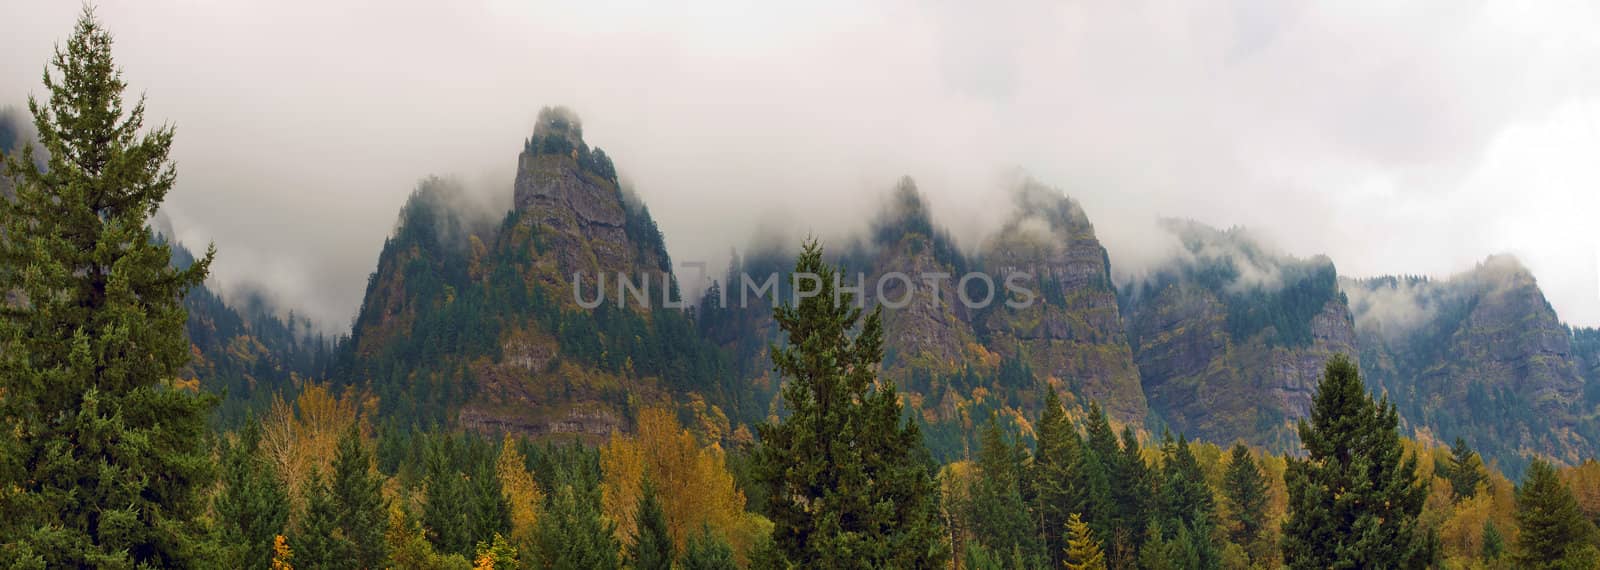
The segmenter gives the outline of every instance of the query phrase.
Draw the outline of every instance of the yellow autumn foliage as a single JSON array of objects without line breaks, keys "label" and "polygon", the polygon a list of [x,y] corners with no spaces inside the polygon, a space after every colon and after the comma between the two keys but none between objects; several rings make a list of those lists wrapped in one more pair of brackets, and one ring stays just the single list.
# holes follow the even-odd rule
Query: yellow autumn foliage
[{"label": "yellow autumn foliage", "polygon": [[602,484],[602,505],[605,515],[616,524],[616,534],[623,545],[631,544],[637,523],[636,514],[643,479],[648,476],[656,488],[670,534],[680,550],[684,548],[688,537],[704,525],[729,541],[741,559],[751,546],[750,535],[740,528],[748,523],[744,516],[745,497],[735,484],[732,474],[726,468],[724,451],[715,443],[702,446],[689,431],[681,426],[670,410],[649,407],[639,413],[637,435],[630,437],[616,434],[600,449],[604,477]]},{"label": "yellow autumn foliage", "polygon": [[290,500],[297,502],[302,495],[301,486],[313,467],[323,473],[332,473],[331,464],[336,454],[339,438],[354,425],[359,425],[363,434],[370,434],[363,417],[377,404],[372,400],[366,400],[353,389],[336,396],[326,385],[307,381],[292,405],[276,395],[267,415],[262,420],[262,449],[288,488]]},{"label": "yellow autumn foliage", "polygon": [[526,469],[526,459],[518,450],[514,440],[508,434],[503,441],[501,452],[496,464],[497,477],[501,485],[502,492],[510,506],[512,527],[511,532],[512,539],[520,543],[526,543],[532,539],[544,500],[544,493],[530,472]]}]

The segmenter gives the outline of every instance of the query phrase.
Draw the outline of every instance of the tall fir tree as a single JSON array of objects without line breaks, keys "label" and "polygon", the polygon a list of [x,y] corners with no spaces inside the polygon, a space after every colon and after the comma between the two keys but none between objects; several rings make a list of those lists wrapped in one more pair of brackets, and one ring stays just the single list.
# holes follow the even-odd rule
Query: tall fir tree
[{"label": "tall fir tree", "polygon": [[979,473],[968,505],[971,511],[968,516],[977,540],[993,553],[1007,553],[1017,550],[1023,558],[1034,558],[1039,547],[1036,532],[1021,494],[1020,477],[1023,466],[1018,448],[1008,441],[995,416],[991,415],[982,435],[977,465]]},{"label": "tall fir tree", "polygon": [[289,512],[289,502],[285,485],[263,456],[260,448],[261,432],[260,423],[249,417],[234,444],[222,438],[218,455],[221,460],[221,491],[214,500],[219,544],[225,552],[223,562],[234,567],[263,567],[269,564],[273,556],[274,537],[285,533]]},{"label": "tall fir tree", "polygon": [[576,489],[571,482],[560,483],[550,498],[550,504],[544,516],[539,519],[536,535],[536,546],[544,568],[551,570],[614,570],[621,567],[619,560],[619,546],[614,536],[614,527],[601,516],[598,497],[591,493]]},{"label": "tall fir tree", "polygon": [[294,567],[300,570],[356,570],[353,558],[354,544],[344,536],[338,527],[338,506],[330,485],[317,469],[313,468],[304,486],[303,491],[306,511],[290,541],[294,557]]},{"label": "tall fir tree", "polygon": [[1221,567],[1220,555],[1211,539],[1216,513],[1215,504],[1211,489],[1206,483],[1204,474],[1185,437],[1181,436],[1174,442],[1168,432],[1163,445],[1164,462],[1162,466],[1160,504],[1161,525],[1165,532],[1165,538],[1181,549],[1184,568],[1208,569]]},{"label": "tall fir tree", "polygon": [[1593,524],[1585,518],[1570,488],[1562,483],[1553,467],[1541,459],[1534,459],[1516,493],[1516,519],[1520,530],[1515,557],[1519,567],[1537,569],[1593,567],[1578,564],[1594,554],[1596,530]]},{"label": "tall fir tree", "polygon": [[1083,477],[1085,509],[1081,514],[1099,537],[1109,537],[1117,528],[1117,506],[1113,489],[1117,466],[1120,460],[1121,448],[1104,412],[1097,402],[1091,402],[1085,424],[1085,445],[1080,458],[1079,471]]},{"label": "tall fir tree", "polygon": [[1259,540],[1266,522],[1267,482],[1260,468],[1245,445],[1241,441],[1232,448],[1223,481],[1223,493],[1229,504],[1233,521],[1229,529],[1229,535],[1233,542],[1247,548]]},{"label": "tall fir tree", "polygon": [[762,425],[756,455],[756,477],[769,490],[767,511],[774,523],[774,539],[790,562],[803,567],[856,568],[881,567],[920,568],[942,567],[949,557],[931,462],[915,423],[903,420],[900,402],[892,383],[878,382],[877,370],[883,355],[881,311],[864,315],[849,293],[837,290],[838,272],[822,260],[822,248],[814,239],[806,244],[795,265],[796,281],[817,293],[776,309],[773,316],[787,337],[787,345],[770,347],[775,368],[786,380],[780,392],[789,415],[780,422]]},{"label": "tall fir tree", "polygon": [[1289,496],[1289,515],[1284,524],[1283,551],[1285,564],[1294,569],[1347,567],[1421,568],[1433,563],[1437,553],[1437,541],[1416,523],[1429,489],[1418,482],[1416,458],[1404,452],[1397,429],[1398,416],[1388,401],[1375,402],[1365,391],[1355,364],[1340,354],[1329,360],[1313,400],[1309,421],[1299,422],[1299,433],[1308,457],[1290,460],[1285,476]]},{"label": "tall fir tree", "polygon": [[475,545],[472,524],[472,499],[469,484],[453,464],[451,439],[448,435],[431,439],[425,450],[426,474],[422,519],[423,526],[427,529],[427,536],[434,548],[441,552],[467,555]]},{"label": "tall fir tree", "polygon": [[1451,486],[1453,499],[1457,502],[1475,496],[1477,484],[1486,480],[1481,457],[1469,447],[1463,438],[1457,437],[1451,448],[1451,455],[1448,461],[1439,466],[1439,474],[1448,480]]},{"label": "tall fir tree", "polygon": [[1063,530],[1071,513],[1084,513],[1086,500],[1083,496],[1083,486],[1078,469],[1081,464],[1080,451],[1082,444],[1054,389],[1047,389],[1043,409],[1036,427],[1036,447],[1030,471],[1029,481],[1039,533],[1051,568],[1060,566],[1066,551],[1066,539]]},{"label": "tall fir tree", "polygon": [[1111,565],[1121,567],[1133,561],[1146,534],[1140,531],[1148,527],[1160,493],[1159,480],[1144,461],[1142,447],[1132,426],[1125,425],[1122,434],[1122,450],[1115,458],[1111,471],[1111,495],[1114,506],[1111,531],[1106,536],[1108,547],[1108,559]]},{"label": "tall fir tree", "polygon": [[168,158],[174,130],[165,126],[143,133],[144,99],[124,109],[125,84],[112,56],[113,38],[87,7],[64,45],[58,46],[43,79],[49,98],[28,100],[39,142],[48,157],[39,168],[31,145],[6,160],[6,173],[15,185],[15,198],[0,203],[0,330],[0,489],[0,557],[36,567],[192,567],[203,531],[195,521],[205,507],[201,494],[216,477],[209,456],[206,416],[215,400],[172,383],[189,358],[182,296],[206,277],[214,250],[184,269],[172,268],[170,248],[154,240],[148,222],[174,184],[175,170]]},{"label": "tall fir tree", "polygon": [[388,506],[382,494],[383,478],[373,470],[372,454],[363,443],[358,426],[352,425],[340,439],[333,466],[334,472],[331,490],[335,504],[337,526],[351,545],[351,558],[357,568],[372,569],[381,567],[387,557],[387,545],[385,538],[388,521]]},{"label": "tall fir tree", "polygon": [[680,568],[684,570],[738,570],[732,548],[726,541],[713,533],[709,527],[702,527],[701,531],[690,536],[687,542],[683,559]]},{"label": "tall fir tree", "polygon": [[629,561],[633,570],[670,570],[676,557],[674,540],[669,533],[666,519],[653,482],[647,478],[641,486],[636,527],[633,538],[633,543],[629,548]]}]

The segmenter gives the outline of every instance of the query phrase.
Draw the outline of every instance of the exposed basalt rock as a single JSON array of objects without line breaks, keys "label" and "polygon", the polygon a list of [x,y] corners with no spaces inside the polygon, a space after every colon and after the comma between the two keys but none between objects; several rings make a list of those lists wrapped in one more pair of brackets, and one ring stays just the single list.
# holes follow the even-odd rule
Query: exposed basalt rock
[{"label": "exposed basalt rock", "polygon": [[601,441],[614,432],[623,430],[626,424],[614,412],[603,410],[571,410],[564,414],[547,419],[469,407],[461,410],[458,421],[461,428],[489,435],[510,434],[528,437],[540,437],[556,435],[572,435],[594,442]]},{"label": "exposed basalt rock", "polygon": [[1520,473],[1530,454],[1543,454],[1564,462],[1573,462],[1597,452],[1592,403],[1585,395],[1585,361],[1574,347],[1574,333],[1561,323],[1532,276],[1519,262],[1508,256],[1495,256],[1469,271],[1445,280],[1388,277],[1342,283],[1356,312],[1365,377],[1394,400],[1412,431],[1450,439],[1461,436],[1511,473]]},{"label": "exposed basalt rock", "polygon": [[[996,279],[1000,300],[980,316],[978,325],[988,347],[1004,355],[1024,357],[1038,374],[1059,379],[1079,401],[1092,399],[1100,402],[1118,420],[1136,423],[1144,421],[1147,405],[1123,326],[1115,289],[1111,284],[1109,259],[1083,209],[1074,201],[1058,192],[1030,182],[1017,191],[1018,214],[987,242],[982,255],[986,271]],[[1027,300],[1023,294],[1007,299],[1003,280],[1016,275],[1013,283],[1035,295],[1024,308],[1004,304],[1008,299],[1020,305]]]},{"label": "exposed basalt rock", "polygon": [[[1298,441],[1293,422],[1307,415],[1313,395],[1328,359],[1337,354],[1357,357],[1354,327],[1345,299],[1334,290],[1307,286],[1309,278],[1331,282],[1332,264],[1325,258],[1300,260],[1263,251],[1244,235],[1183,226],[1192,256],[1130,293],[1128,330],[1150,407],[1173,431],[1213,442],[1244,441],[1282,451],[1293,450]],[[1249,276],[1280,275],[1279,281],[1246,282],[1245,265],[1253,269]],[[1306,331],[1303,336],[1283,334],[1278,325]],[[1317,302],[1309,312],[1303,304]]]}]

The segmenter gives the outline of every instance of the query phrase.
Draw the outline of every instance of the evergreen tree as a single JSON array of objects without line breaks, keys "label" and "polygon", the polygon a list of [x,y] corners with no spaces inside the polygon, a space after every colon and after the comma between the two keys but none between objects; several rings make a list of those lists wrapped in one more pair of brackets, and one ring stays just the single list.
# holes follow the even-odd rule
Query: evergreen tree
[{"label": "evergreen tree", "polygon": [[629,553],[630,563],[635,570],[670,570],[673,562],[676,558],[674,541],[669,533],[665,516],[658,498],[653,482],[647,478],[642,485],[639,501],[637,526]]},{"label": "evergreen tree", "polygon": [[1313,399],[1309,423],[1302,419],[1298,430],[1308,457],[1290,460],[1285,476],[1289,494],[1289,514],[1284,526],[1283,549],[1285,563],[1291,568],[1363,567],[1418,568],[1433,562],[1437,541],[1416,523],[1429,489],[1418,483],[1416,458],[1405,456],[1397,429],[1398,416],[1388,401],[1376,402],[1365,392],[1355,365],[1342,355],[1331,358]]},{"label": "evergreen tree", "polygon": [[788,570],[791,566],[784,557],[771,535],[767,534],[756,538],[756,544],[752,547],[749,557],[749,570]]},{"label": "evergreen tree", "polygon": [[511,533],[511,508],[502,489],[495,467],[494,459],[497,454],[478,454],[472,459],[471,474],[464,482],[467,486],[470,499],[468,517],[468,537],[472,539]]},{"label": "evergreen tree", "polygon": [[712,533],[709,527],[703,527],[700,532],[689,537],[681,566],[681,570],[738,570],[731,546],[724,540]]},{"label": "evergreen tree", "polygon": [[977,540],[992,552],[1001,553],[1017,549],[1030,556],[1037,551],[1036,535],[1021,495],[1019,479],[1022,467],[1017,449],[1007,440],[993,414],[983,433],[977,466],[979,471],[972,498],[968,505],[971,511],[968,516]]},{"label": "evergreen tree", "polygon": [[15,198],[0,203],[0,320],[0,486],[0,557],[25,565],[56,567],[192,567],[202,533],[195,521],[205,506],[201,493],[214,479],[205,418],[215,399],[170,385],[189,358],[182,296],[206,277],[213,251],[181,270],[170,265],[171,249],[155,240],[148,222],[172,186],[176,174],[168,155],[174,132],[167,126],[143,134],[143,99],[124,109],[125,84],[112,56],[112,37],[86,7],[71,37],[57,49],[44,76],[47,100],[28,99],[39,144],[49,155],[40,169],[31,144],[6,160],[6,174],[14,182]]},{"label": "evergreen tree", "polygon": [[1220,555],[1210,538],[1216,511],[1212,492],[1186,439],[1182,436],[1174,443],[1169,432],[1163,445],[1165,458],[1162,472],[1161,499],[1162,525],[1166,532],[1166,537],[1179,550],[1183,568],[1220,568]]},{"label": "evergreen tree", "polygon": [[1584,554],[1585,547],[1592,547],[1596,538],[1594,525],[1584,517],[1571,490],[1559,480],[1556,471],[1549,463],[1537,458],[1530,464],[1523,483],[1517,490],[1516,499],[1517,507],[1516,518],[1521,532],[1518,539],[1516,558],[1519,566],[1527,568],[1570,568],[1570,561]]},{"label": "evergreen tree", "polygon": [[1228,466],[1224,475],[1223,492],[1229,502],[1234,521],[1230,531],[1230,537],[1237,545],[1246,546],[1256,543],[1265,525],[1265,512],[1268,488],[1264,475],[1244,444],[1240,441],[1232,448]]},{"label": "evergreen tree", "polygon": [[227,563],[237,567],[262,567],[269,563],[273,555],[274,537],[284,533],[289,513],[289,503],[285,486],[260,453],[261,434],[259,421],[247,419],[235,445],[223,438],[218,455],[221,459],[223,488],[214,502],[218,525],[218,536]]},{"label": "evergreen tree", "polygon": [[1151,515],[1159,503],[1155,500],[1159,495],[1159,480],[1152,472],[1149,465],[1145,463],[1141,446],[1131,426],[1124,426],[1122,437],[1122,449],[1111,465],[1111,496],[1113,504],[1112,525],[1108,537],[1110,549],[1108,556],[1112,565],[1120,567],[1131,562],[1146,535],[1137,530],[1146,528],[1153,520]]},{"label": "evergreen tree", "polygon": [[756,451],[756,478],[767,488],[775,541],[791,562],[803,567],[855,568],[872,567],[926,568],[943,566],[949,556],[933,478],[933,469],[916,424],[902,419],[900,404],[892,383],[879,383],[876,372],[883,355],[881,310],[863,317],[852,296],[836,289],[837,271],[822,260],[822,249],[814,240],[807,243],[797,261],[794,274],[817,276],[819,294],[800,298],[798,304],[776,308],[773,314],[789,343],[770,347],[776,370],[786,378],[781,395],[790,415],[781,422],[759,426],[760,443]]},{"label": "evergreen tree", "polygon": [[1457,437],[1451,449],[1451,456],[1447,462],[1439,466],[1439,474],[1450,482],[1454,500],[1458,501],[1475,496],[1477,485],[1486,480],[1481,459],[1477,453],[1468,446],[1463,438]]},{"label": "evergreen tree", "polygon": [[1085,446],[1080,458],[1079,471],[1083,477],[1084,517],[1099,537],[1108,537],[1117,527],[1117,505],[1113,491],[1113,482],[1117,476],[1115,471],[1120,460],[1121,448],[1104,412],[1097,402],[1091,402],[1085,425]]},{"label": "evergreen tree", "polygon": [[1005,566],[1001,558],[988,548],[976,542],[967,542],[963,548],[962,565],[963,570],[1003,570]]},{"label": "evergreen tree", "polygon": [[388,521],[387,503],[382,495],[382,477],[373,471],[373,456],[362,443],[358,427],[352,426],[341,438],[334,462],[334,477],[331,488],[335,505],[337,525],[352,547],[350,554],[357,568],[372,569],[381,567],[387,556],[385,537]]},{"label": "evergreen tree", "polygon": [[1505,539],[1496,526],[1491,518],[1484,523],[1482,551],[1481,555],[1484,560],[1493,561],[1499,559],[1504,552],[1505,546]]},{"label": "evergreen tree", "polygon": [[1081,441],[1054,390],[1047,387],[1043,410],[1036,426],[1036,448],[1030,472],[1029,484],[1032,489],[1034,512],[1050,567],[1060,566],[1067,547],[1063,531],[1070,513],[1085,511],[1085,500],[1079,476]]},{"label": "evergreen tree", "polygon": [[543,567],[552,570],[612,570],[620,568],[617,543],[612,525],[602,520],[598,499],[590,493],[580,492],[570,483],[562,483],[551,497],[549,508],[539,521],[536,540]]},{"label": "evergreen tree", "polygon": [[306,511],[297,531],[291,539],[295,567],[300,570],[341,570],[358,568],[351,557],[355,547],[338,528],[339,510],[335,497],[327,482],[317,470],[313,469],[304,487]]},{"label": "evergreen tree", "polygon": [[1077,513],[1072,513],[1069,517],[1066,527],[1066,534],[1068,547],[1065,556],[1064,566],[1069,570],[1106,570],[1106,563],[1100,542],[1094,535],[1088,524],[1082,521]]},{"label": "evergreen tree", "polygon": [[428,538],[438,552],[464,554],[474,545],[470,515],[470,492],[467,481],[455,468],[448,451],[448,435],[429,445],[427,456],[427,478],[425,486],[422,522],[427,531]]}]

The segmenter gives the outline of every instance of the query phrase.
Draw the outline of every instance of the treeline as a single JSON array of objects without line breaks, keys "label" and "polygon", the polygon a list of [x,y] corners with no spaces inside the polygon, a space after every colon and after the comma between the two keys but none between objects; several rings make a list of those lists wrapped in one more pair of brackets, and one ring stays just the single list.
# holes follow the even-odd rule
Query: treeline
[{"label": "treeline", "polygon": [[[972,459],[939,466],[927,449],[919,422],[908,420],[896,387],[877,376],[885,356],[881,312],[866,313],[833,291],[834,273],[816,242],[805,244],[793,270],[819,275],[823,291],[772,312],[781,341],[768,346],[785,412],[766,419],[746,446],[726,453],[714,436],[701,440],[670,410],[639,406],[633,436],[616,433],[599,448],[433,429],[429,416],[398,423],[384,384],[348,377],[333,386],[302,380],[292,401],[279,394],[260,418],[247,415],[237,431],[218,434],[208,423],[217,401],[181,374],[191,357],[182,298],[206,278],[214,251],[179,265],[148,222],[174,181],[170,127],[142,132],[142,104],[124,111],[110,36],[87,9],[47,73],[48,101],[32,105],[49,168],[37,168],[31,149],[5,161],[17,195],[0,206],[0,552],[11,569],[268,567],[277,570],[400,568],[700,569],[757,568],[1382,568],[1449,567],[1588,568],[1600,566],[1600,462],[1562,470],[1536,460],[1516,488],[1460,442],[1451,450],[1426,449],[1400,438],[1395,408],[1370,397],[1349,360],[1333,358],[1299,432],[1304,456],[1270,456],[1237,445],[1229,451],[1165,434],[1153,445],[1130,425],[1118,431],[1095,403],[1078,419],[1048,389],[1041,415],[1014,433],[991,420]],[[1027,368],[1006,363],[1005,383],[1026,383]]]}]

